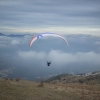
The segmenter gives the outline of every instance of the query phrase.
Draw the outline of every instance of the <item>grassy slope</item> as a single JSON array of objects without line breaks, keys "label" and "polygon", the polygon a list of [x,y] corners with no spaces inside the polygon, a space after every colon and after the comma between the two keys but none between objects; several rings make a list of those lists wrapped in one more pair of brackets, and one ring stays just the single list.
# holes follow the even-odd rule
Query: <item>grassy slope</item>
[{"label": "grassy slope", "polygon": [[63,74],[61,75],[60,75],[53,77],[49,78],[51,79],[46,80],[46,82],[59,83],[65,83],[63,84],[70,83],[85,83],[90,84],[95,83],[96,84],[100,84],[100,74],[96,75],[84,76],[75,76],[68,74],[64,74],[66,75]]},{"label": "grassy slope", "polygon": [[30,81],[21,80],[18,82],[13,80],[13,81],[0,79],[0,100],[81,100],[79,99],[84,100],[100,100],[100,84],[96,84],[90,85],[82,84],[78,85],[80,84],[50,84],[46,83],[45,82],[44,87],[37,87],[39,83],[34,82]]}]

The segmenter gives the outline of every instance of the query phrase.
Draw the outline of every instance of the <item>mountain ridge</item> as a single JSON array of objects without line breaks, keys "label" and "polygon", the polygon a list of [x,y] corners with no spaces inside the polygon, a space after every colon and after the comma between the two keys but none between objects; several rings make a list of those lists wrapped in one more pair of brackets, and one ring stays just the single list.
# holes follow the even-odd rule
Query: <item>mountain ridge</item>
[{"label": "mountain ridge", "polygon": [[53,83],[60,83],[64,84],[71,83],[78,83],[82,84],[80,83],[92,84],[96,83],[100,84],[100,71],[96,71],[94,72],[82,74],[74,74],[76,75],[70,74],[63,74],[51,77],[50,79],[46,80],[46,82]]}]

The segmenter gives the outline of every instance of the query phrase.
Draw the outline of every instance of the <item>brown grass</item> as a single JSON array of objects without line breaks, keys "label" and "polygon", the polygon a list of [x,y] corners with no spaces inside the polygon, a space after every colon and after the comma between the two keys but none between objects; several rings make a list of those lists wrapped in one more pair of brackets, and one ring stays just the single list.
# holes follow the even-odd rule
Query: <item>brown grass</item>
[{"label": "brown grass", "polygon": [[6,80],[0,79],[0,100],[100,100],[100,84],[87,85],[85,84],[54,84],[44,83],[44,84],[43,88],[36,87],[41,83],[32,82],[32,81],[21,80],[18,82],[15,80],[11,81],[11,80],[4,81]]}]

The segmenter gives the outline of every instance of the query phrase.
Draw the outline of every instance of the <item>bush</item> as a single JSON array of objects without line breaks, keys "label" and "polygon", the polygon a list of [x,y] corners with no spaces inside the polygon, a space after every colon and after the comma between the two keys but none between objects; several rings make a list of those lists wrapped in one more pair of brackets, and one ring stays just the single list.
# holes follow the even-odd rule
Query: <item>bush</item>
[{"label": "bush", "polygon": [[43,79],[41,79],[40,84],[39,83],[38,87],[43,87],[44,86],[43,83],[44,82]]},{"label": "bush", "polygon": [[18,81],[21,79],[17,78],[14,80]]}]

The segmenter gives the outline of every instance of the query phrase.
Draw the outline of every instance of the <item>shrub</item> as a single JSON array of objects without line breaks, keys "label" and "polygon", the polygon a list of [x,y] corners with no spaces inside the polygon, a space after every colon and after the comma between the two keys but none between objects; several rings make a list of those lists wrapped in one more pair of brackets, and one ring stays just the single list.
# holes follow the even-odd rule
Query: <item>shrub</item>
[{"label": "shrub", "polygon": [[21,79],[17,78],[14,80],[18,81]]}]

